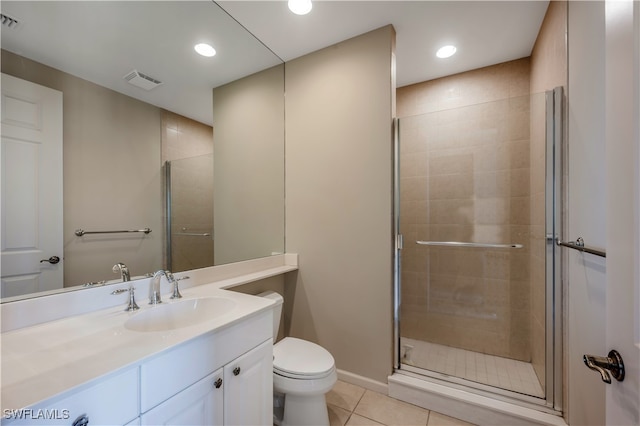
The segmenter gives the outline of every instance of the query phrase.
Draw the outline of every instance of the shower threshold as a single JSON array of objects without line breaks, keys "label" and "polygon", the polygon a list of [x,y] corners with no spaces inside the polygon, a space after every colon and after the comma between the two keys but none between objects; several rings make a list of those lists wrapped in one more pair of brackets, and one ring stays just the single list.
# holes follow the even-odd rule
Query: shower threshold
[{"label": "shower threshold", "polygon": [[544,398],[544,391],[530,363],[500,357],[403,337],[401,340],[403,369],[420,374],[422,369],[461,379],[471,382],[538,398]]},{"label": "shower threshold", "polygon": [[508,397],[499,393],[485,392],[452,382],[410,372],[404,366],[388,377],[389,393],[390,397],[469,422],[473,424],[501,424],[513,426],[524,425],[568,426],[560,412],[538,402],[527,401]]}]

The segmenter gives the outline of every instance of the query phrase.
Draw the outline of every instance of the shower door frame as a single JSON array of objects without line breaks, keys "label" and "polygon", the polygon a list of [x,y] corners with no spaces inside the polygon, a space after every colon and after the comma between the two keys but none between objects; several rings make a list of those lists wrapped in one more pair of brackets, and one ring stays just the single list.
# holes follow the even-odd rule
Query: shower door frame
[{"label": "shower door frame", "polygon": [[[545,339],[546,343],[545,358],[545,396],[541,398],[515,392],[450,376],[446,382],[451,386],[495,398],[540,408],[556,414],[563,411],[563,378],[562,281],[561,254],[557,243],[563,236],[561,230],[563,223],[562,211],[563,166],[563,149],[565,137],[564,114],[565,104],[563,87],[558,87],[545,92],[545,160],[546,164],[545,183],[545,222],[546,240],[545,244],[546,256],[545,269],[546,281],[545,285],[546,313]],[[405,373],[401,361],[401,318],[400,314],[401,302],[401,281],[402,251],[404,242],[400,227],[400,119],[394,118],[393,123],[394,153],[393,188],[394,271],[393,296],[393,330],[394,336],[393,367],[395,373]],[[430,375],[427,369],[419,374],[425,379],[443,380],[441,374]],[[419,375],[409,372],[414,377]]]}]

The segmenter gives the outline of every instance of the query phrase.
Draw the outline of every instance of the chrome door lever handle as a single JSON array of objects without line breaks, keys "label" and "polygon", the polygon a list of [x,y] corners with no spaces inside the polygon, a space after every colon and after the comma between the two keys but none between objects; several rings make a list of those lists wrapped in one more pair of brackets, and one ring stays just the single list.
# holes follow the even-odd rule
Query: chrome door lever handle
[{"label": "chrome door lever handle", "polygon": [[611,350],[608,355],[608,357],[603,357],[585,354],[583,360],[586,366],[591,369],[600,373],[602,380],[606,383],[611,384],[611,377],[612,377],[619,381],[623,380],[625,375],[624,364],[621,355],[615,350]]}]

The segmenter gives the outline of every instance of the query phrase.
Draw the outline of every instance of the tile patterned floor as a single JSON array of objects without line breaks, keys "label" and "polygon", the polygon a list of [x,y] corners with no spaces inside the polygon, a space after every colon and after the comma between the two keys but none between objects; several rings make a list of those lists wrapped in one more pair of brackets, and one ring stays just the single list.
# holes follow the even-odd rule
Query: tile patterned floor
[{"label": "tile patterned floor", "polygon": [[357,426],[372,425],[403,426],[472,426],[472,424],[406,403],[343,381],[338,381],[334,387],[326,396],[331,426]]},{"label": "tile patterned floor", "polygon": [[544,397],[544,392],[531,364],[514,360],[426,342],[402,337],[401,344],[411,346],[403,363],[417,367],[450,375],[496,387],[538,397]]}]

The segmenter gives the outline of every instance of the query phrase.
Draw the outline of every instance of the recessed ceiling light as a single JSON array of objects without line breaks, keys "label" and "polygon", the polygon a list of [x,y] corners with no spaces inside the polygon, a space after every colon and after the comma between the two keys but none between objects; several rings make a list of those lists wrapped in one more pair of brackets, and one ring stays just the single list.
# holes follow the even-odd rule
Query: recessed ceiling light
[{"label": "recessed ceiling light", "polygon": [[452,56],[456,53],[457,48],[455,46],[451,45],[447,45],[442,47],[437,51],[436,56],[439,58],[448,58]]},{"label": "recessed ceiling light", "polygon": [[298,15],[303,15],[307,14],[311,11],[313,6],[311,0],[289,0],[288,5],[289,9],[294,13]]},{"label": "recessed ceiling light", "polygon": [[212,57],[216,54],[216,50],[210,45],[205,43],[201,43],[194,46],[195,51],[199,54],[206,57]]}]

